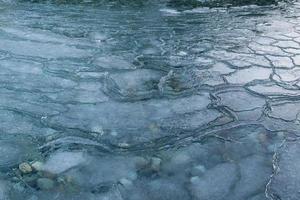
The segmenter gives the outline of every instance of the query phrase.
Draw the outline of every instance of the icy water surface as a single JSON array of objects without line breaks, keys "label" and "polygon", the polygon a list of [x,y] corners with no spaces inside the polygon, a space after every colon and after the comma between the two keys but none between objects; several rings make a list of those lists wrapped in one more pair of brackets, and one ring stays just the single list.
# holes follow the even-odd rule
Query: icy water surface
[{"label": "icy water surface", "polygon": [[207,1],[179,0],[165,1],[143,1],[103,0],[94,2],[67,1],[41,2],[15,1],[0,1],[0,200],[268,200],[300,200],[300,169],[299,114],[300,108],[300,3],[265,1]]}]

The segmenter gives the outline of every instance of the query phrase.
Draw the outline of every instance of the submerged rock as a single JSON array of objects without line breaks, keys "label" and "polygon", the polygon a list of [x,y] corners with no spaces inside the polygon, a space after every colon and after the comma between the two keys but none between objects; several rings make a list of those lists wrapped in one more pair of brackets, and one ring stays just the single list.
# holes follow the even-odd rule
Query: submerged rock
[{"label": "submerged rock", "polygon": [[231,188],[238,179],[237,168],[234,164],[224,163],[226,164],[221,164],[207,171],[202,178],[197,178],[195,177],[191,179],[191,192],[195,199],[200,200],[221,200],[226,199],[226,196],[230,194],[230,190]]},{"label": "submerged rock", "polygon": [[41,171],[43,168],[43,163],[38,161],[36,161],[32,163],[31,166],[35,171]]},{"label": "submerged rock", "polygon": [[160,169],[161,164],[162,160],[160,158],[154,157],[151,159],[151,168],[155,171],[159,171]]},{"label": "submerged rock", "polygon": [[154,95],[158,95],[158,84],[160,79],[162,75],[160,72],[152,70],[144,69],[140,69],[138,70],[132,71],[114,74],[110,74],[110,75],[106,77],[104,84],[104,90],[106,94],[113,98],[120,100],[128,101],[137,100],[148,99],[154,96]]},{"label": "submerged rock", "polygon": [[49,172],[55,174],[59,174],[64,172],[70,169],[86,162],[87,161],[85,156],[83,152],[59,152],[50,156],[50,157],[45,163],[42,168],[43,171]]},{"label": "submerged rock", "polygon": [[37,181],[37,186],[42,190],[49,190],[53,188],[54,186],[54,181],[50,179],[46,178],[39,178]]},{"label": "submerged rock", "polygon": [[32,168],[29,163],[23,162],[25,163],[21,163],[19,166],[19,170],[23,173],[25,174],[30,173],[32,172]]}]

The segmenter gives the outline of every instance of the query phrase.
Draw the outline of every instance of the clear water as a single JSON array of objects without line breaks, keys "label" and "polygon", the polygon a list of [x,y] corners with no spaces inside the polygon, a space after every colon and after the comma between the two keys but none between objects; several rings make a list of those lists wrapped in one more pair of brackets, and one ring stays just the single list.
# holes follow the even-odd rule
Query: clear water
[{"label": "clear water", "polygon": [[[52,2],[0,1],[0,200],[215,200],[264,200],[268,199],[299,200],[299,175],[300,165],[298,136],[299,132],[300,92],[300,27],[299,2],[249,1],[107,1],[98,1],[58,1]],[[36,168],[25,173],[19,165],[24,162]]]}]

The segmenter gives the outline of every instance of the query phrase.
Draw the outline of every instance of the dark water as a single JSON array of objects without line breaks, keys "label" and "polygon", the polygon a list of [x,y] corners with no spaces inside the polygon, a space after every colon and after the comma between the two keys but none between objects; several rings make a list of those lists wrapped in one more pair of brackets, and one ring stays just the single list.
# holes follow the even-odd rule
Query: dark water
[{"label": "dark water", "polygon": [[300,88],[300,6],[299,2],[258,1],[254,0],[242,1],[175,0],[167,1],[87,1],[58,1],[0,1],[0,200],[232,200],[299,200],[300,171],[300,144],[297,139],[299,134]]}]

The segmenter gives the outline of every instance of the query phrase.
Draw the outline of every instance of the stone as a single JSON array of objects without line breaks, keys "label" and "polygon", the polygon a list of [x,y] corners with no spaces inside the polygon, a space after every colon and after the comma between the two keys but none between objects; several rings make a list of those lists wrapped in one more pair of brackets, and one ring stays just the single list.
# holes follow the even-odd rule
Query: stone
[{"label": "stone", "polygon": [[120,182],[119,180],[120,184],[122,184],[125,188],[128,187],[132,186],[132,181],[126,178],[122,178],[121,180],[120,178]]},{"label": "stone", "polygon": [[36,161],[32,163],[31,166],[35,171],[41,171],[43,167],[43,163],[39,161]]},{"label": "stone", "polygon": [[146,167],[149,163],[149,162],[146,158],[142,157],[137,157],[135,163],[136,168],[139,169]]},{"label": "stone", "polygon": [[31,175],[24,176],[23,179],[26,183],[28,185],[32,187],[36,187],[36,182],[39,177],[39,175],[37,174],[29,174]]},{"label": "stone", "polygon": [[161,163],[161,159],[156,157],[152,157],[154,158],[151,158],[151,168],[156,171],[159,171],[160,169]]},{"label": "stone", "polygon": [[225,164],[220,164],[211,169],[208,170],[205,174],[205,175],[200,178],[196,177],[192,177],[190,180],[191,185],[190,190],[191,188],[191,195],[195,198],[193,199],[202,200],[220,200],[229,199],[225,197],[230,194],[230,192],[232,187],[238,179],[237,168],[237,166],[233,164],[229,163],[223,163]]},{"label": "stone", "polygon": [[23,162],[25,163],[21,163],[19,166],[19,170],[23,173],[25,174],[30,173],[32,172],[32,168],[29,163]]},{"label": "stone", "polygon": [[42,168],[42,170],[48,172],[52,174],[59,174],[64,172],[74,167],[76,167],[80,165],[81,164],[86,162],[86,158],[83,153],[84,152],[59,152],[50,156],[48,160],[45,163]]},{"label": "stone", "polygon": [[40,188],[42,190],[51,190],[54,186],[54,181],[50,179],[46,178],[40,178],[37,180],[37,184],[38,188]]}]

